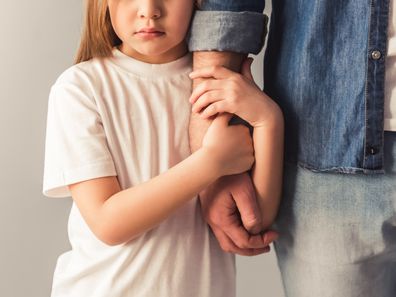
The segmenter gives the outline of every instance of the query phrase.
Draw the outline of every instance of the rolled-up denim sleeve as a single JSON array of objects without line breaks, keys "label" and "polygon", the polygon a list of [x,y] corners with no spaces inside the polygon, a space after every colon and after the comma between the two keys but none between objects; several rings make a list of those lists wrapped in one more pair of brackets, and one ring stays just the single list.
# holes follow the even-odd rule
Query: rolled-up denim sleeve
[{"label": "rolled-up denim sleeve", "polygon": [[196,11],[192,21],[188,39],[190,51],[206,51],[210,50],[225,51],[230,51],[247,54],[249,53],[258,54],[262,49],[267,31],[267,27],[268,17],[263,14],[264,4],[264,0],[244,0],[240,1],[234,0],[204,0],[201,9]]}]

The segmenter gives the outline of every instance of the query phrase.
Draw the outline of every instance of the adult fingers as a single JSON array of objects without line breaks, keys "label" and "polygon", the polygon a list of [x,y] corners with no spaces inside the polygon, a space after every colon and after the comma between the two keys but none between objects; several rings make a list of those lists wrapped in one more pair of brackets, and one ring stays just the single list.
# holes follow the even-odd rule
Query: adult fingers
[{"label": "adult fingers", "polygon": [[[256,196],[256,195],[250,173],[246,172],[241,174],[232,175],[222,178],[223,187],[228,189],[230,197],[238,210],[243,226],[252,234],[257,234],[261,232],[262,219]],[[231,219],[235,222],[235,218]]]},{"label": "adult fingers", "polygon": [[261,230],[262,218],[258,203],[252,181],[249,174],[245,173],[246,174],[235,175],[236,182],[232,186],[231,190],[231,194],[235,202],[239,212],[244,227],[252,234],[258,234]]},{"label": "adult fingers", "polygon": [[230,226],[223,230],[226,234],[238,248],[245,249],[252,248],[256,249],[259,248],[264,248],[269,245],[267,244],[263,241],[263,237],[261,234],[253,235],[249,234],[243,226],[238,226],[234,225]]},{"label": "adult fingers", "polygon": [[261,234],[262,240],[264,245],[268,245],[277,239],[279,236],[278,232],[272,230],[268,230]]},{"label": "adult fingers", "polygon": [[267,246],[263,248],[240,248],[234,244],[230,238],[220,229],[215,227],[211,227],[213,232],[219,243],[219,244],[223,251],[236,254],[243,256],[253,256],[268,252],[269,252],[271,247]]}]

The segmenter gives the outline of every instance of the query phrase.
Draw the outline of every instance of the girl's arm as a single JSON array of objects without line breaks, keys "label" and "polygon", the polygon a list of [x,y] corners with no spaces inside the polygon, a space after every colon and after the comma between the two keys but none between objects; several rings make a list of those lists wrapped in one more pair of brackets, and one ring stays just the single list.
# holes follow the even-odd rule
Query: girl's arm
[{"label": "girl's arm", "polygon": [[267,124],[264,126],[255,127],[253,131],[253,139],[255,154],[255,162],[252,171],[252,178],[262,215],[262,227],[264,231],[269,228],[275,219],[278,209],[281,196],[283,169],[283,151],[284,131],[283,118],[280,109],[276,106],[272,112],[273,118],[267,120]]},{"label": "girl's arm", "polygon": [[[94,179],[74,184],[69,186],[73,198],[86,222],[96,236],[106,244],[113,245],[124,243],[149,230],[157,225],[184,203],[193,198],[203,189],[222,175],[234,174],[248,170],[253,162],[253,150],[248,131],[245,127],[227,126],[231,115],[224,115],[215,119],[206,134],[202,148],[166,172],[146,182],[122,191],[116,177],[106,177]],[[235,149],[235,145],[240,147]]]},{"label": "girl's arm", "polygon": [[283,160],[283,135],[284,129],[282,112],[276,103],[272,100],[255,85],[250,70],[252,59],[247,59],[242,66],[241,75],[222,67],[212,67],[200,69],[190,74],[191,79],[203,77],[212,79],[207,80],[196,87],[189,100],[193,104],[192,111],[199,114],[204,118],[208,118],[219,113],[226,112],[236,114],[253,126],[253,138],[255,153],[255,163],[252,172],[252,177],[262,215],[262,226],[263,230],[267,229],[276,217],[281,195]]}]

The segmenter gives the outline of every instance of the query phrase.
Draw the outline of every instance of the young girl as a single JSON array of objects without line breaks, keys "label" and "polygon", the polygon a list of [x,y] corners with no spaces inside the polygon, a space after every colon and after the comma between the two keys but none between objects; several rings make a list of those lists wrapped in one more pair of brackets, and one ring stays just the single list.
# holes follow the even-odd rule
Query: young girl
[{"label": "young girl", "polygon": [[[193,10],[193,0],[107,0],[87,0],[86,23],[76,64],[61,75],[51,89],[48,111],[43,194],[52,197],[73,197],[73,204],[69,218],[68,231],[72,249],[59,257],[53,280],[52,297],[122,297],[235,296],[235,276],[233,256],[222,252],[201,216],[196,194],[221,176],[240,173],[250,169],[254,160],[252,144],[248,129],[242,126],[227,126],[231,114],[221,114],[214,120],[206,134],[201,149],[190,155],[187,131],[191,106],[188,100],[191,93],[191,59],[184,40]],[[273,107],[273,103],[245,80],[239,89],[252,91],[241,105],[241,115],[250,121],[252,114],[260,125],[270,126],[265,113],[257,112]],[[259,102],[253,113],[249,106]],[[259,182],[256,189],[263,189]],[[273,147],[271,143],[264,143],[269,147]]]}]

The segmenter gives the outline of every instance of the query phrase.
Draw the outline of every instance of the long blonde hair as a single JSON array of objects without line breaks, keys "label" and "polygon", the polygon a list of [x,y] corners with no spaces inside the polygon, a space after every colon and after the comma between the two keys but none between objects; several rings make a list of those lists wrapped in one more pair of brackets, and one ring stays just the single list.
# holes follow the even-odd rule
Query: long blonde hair
[{"label": "long blonde hair", "polygon": [[75,64],[89,60],[95,57],[106,57],[111,55],[113,47],[121,44],[121,41],[116,34],[112,26],[107,3],[107,0],[85,0],[85,8],[83,29],[79,47],[75,59]]},{"label": "long blonde hair", "polygon": [[[114,31],[111,21],[107,3],[107,0],[85,0],[84,19],[83,29],[79,47],[75,59],[75,64],[89,60],[95,57],[106,57],[111,56],[112,48],[121,44],[122,42],[118,37]],[[198,9],[201,4],[202,0],[196,0],[195,4]]]}]

